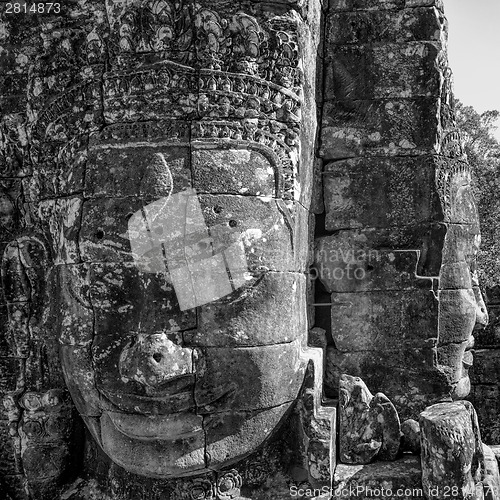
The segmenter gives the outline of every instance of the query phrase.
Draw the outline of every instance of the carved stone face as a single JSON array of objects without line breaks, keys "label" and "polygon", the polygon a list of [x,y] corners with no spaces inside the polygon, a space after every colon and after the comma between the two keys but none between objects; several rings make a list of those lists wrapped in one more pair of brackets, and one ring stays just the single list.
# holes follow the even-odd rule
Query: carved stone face
[{"label": "carved stone face", "polygon": [[305,330],[305,268],[301,258],[307,247],[303,210],[276,197],[276,186],[283,182],[277,167],[263,150],[249,144],[219,149],[208,143],[173,144],[166,140],[146,145],[108,143],[98,138],[91,144],[87,163],[86,190],[93,196],[83,202],[79,242],[83,264],[58,266],[60,302],[64,310],[59,332],[65,377],[76,405],[92,433],[108,456],[129,471],[152,477],[182,476],[231,463],[255,450],[278,425],[297,396],[303,379],[304,365],[299,353]]},{"label": "carved stone face", "polygon": [[470,184],[470,173],[458,171],[451,180],[449,190],[449,210],[446,236],[444,241],[442,262],[439,285],[438,334],[438,363],[444,371],[450,383],[454,387],[452,395],[457,398],[463,398],[470,393],[470,381],[467,372],[473,361],[470,350],[474,344],[473,329],[487,326],[488,316],[479,286],[476,268],[476,258],[480,243],[479,221],[477,209]]},{"label": "carved stone face", "polygon": [[467,370],[471,363],[472,332],[476,324],[486,324],[487,316],[476,279],[475,258],[480,240],[478,216],[471,189],[467,164],[459,160],[439,160],[426,156],[421,159],[358,159],[337,161],[326,165],[324,177],[326,216],[325,228],[333,233],[316,240],[316,257],[318,276],[327,292],[321,300],[331,299],[331,329],[334,345],[328,352],[327,378],[334,387],[343,372],[356,375],[381,388],[394,402],[403,418],[414,418],[430,403],[453,397],[463,397],[470,391]]},{"label": "carved stone face", "polygon": [[312,2],[304,19],[294,3],[266,4],[246,14],[241,4],[199,1],[171,2],[102,0],[90,6],[81,44],[74,46],[85,67],[72,82],[55,68],[46,73],[41,59],[31,101],[38,105],[32,155],[40,166],[40,185],[33,186],[44,221],[48,221],[56,265],[53,274],[58,337],[65,380],[76,405],[96,441],[113,461],[133,473],[154,477],[177,477],[220,468],[250,454],[276,429],[299,392],[305,369],[300,353],[306,337],[305,278],[308,238],[308,197],[316,122],[313,93],[316,70],[313,63],[303,64],[316,49],[319,30],[307,28],[319,22],[320,6]]}]

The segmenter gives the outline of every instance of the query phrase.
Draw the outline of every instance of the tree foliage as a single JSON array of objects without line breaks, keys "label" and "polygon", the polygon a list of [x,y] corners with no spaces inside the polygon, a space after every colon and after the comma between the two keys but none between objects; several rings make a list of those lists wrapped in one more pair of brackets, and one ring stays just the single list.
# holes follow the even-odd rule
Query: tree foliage
[{"label": "tree foliage", "polygon": [[478,207],[481,224],[482,242],[481,248],[478,258],[478,265],[481,282],[486,289],[498,288],[500,284],[500,143],[493,134],[496,129],[495,123],[500,117],[500,111],[494,110],[478,113],[473,107],[462,104],[459,100],[455,99],[455,108],[457,125],[464,137],[465,143],[465,151],[474,174],[474,190]]}]

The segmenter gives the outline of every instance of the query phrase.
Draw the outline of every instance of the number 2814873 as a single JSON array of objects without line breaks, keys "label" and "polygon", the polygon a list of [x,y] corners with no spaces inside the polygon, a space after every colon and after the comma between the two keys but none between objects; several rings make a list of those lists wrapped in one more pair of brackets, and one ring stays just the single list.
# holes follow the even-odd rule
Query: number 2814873
[{"label": "number 2814873", "polygon": [[4,4],[4,14],[10,14],[14,15],[19,14],[59,14],[61,11],[61,3],[45,2],[9,2]]}]

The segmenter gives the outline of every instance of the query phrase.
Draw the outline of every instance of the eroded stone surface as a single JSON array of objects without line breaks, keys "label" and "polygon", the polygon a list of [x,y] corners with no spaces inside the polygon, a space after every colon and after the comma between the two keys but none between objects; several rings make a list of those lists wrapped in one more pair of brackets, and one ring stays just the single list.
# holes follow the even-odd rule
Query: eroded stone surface
[{"label": "eroded stone surface", "polygon": [[431,406],[421,413],[420,420],[422,453],[421,454],[423,487],[426,498],[432,498],[432,492],[439,488],[455,488],[456,497],[461,499],[472,498],[482,498],[484,467],[484,455],[476,413],[472,405],[464,400],[453,403],[442,403]]},{"label": "eroded stone surface", "polygon": [[400,442],[400,423],[398,415],[394,406],[384,394],[378,392],[374,397],[361,379],[343,374],[340,379],[339,390],[340,403],[339,410],[340,419],[339,424],[339,435],[340,457],[341,462],[349,464],[367,464],[377,457],[382,460],[394,460],[399,450]]},{"label": "eroded stone surface", "polygon": [[439,101],[431,97],[416,97],[414,98],[391,98],[380,100],[329,100],[325,102],[322,125],[322,141],[320,147],[321,156],[328,160],[333,160],[361,156],[412,156],[434,153],[439,136],[439,117],[436,110]]},{"label": "eroded stone surface", "polygon": [[[338,497],[346,500],[355,497],[365,500],[381,493],[383,488],[386,497],[392,500],[399,498],[410,500],[414,498],[417,491],[421,491],[421,469],[418,457],[408,456],[393,462],[378,462],[362,465],[355,465],[339,464],[336,469],[333,489]],[[387,495],[390,489],[391,494]]]},{"label": "eroded stone surface", "polygon": [[326,214],[326,229],[332,231],[349,228],[398,226],[413,225],[419,223],[439,220],[441,209],[434,185],[435,170],[433,157],[424,156],[417,159],[409,158],[387,159],[367,158],[348,160],[326,164],[324,171],[324,191]]}]

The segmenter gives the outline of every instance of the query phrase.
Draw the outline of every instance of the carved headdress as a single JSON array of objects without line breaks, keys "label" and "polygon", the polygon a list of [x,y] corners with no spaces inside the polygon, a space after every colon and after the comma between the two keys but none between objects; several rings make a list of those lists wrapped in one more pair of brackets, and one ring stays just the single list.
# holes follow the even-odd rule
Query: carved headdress
[{"label": "carved headdress", "polygon": [[[78,191],[75,174],[67,172],[69,163],[77,169],[78,155],[90,142],[147,142],[154,139],[169,139],[176,143],[217,143],[224,147],[256,149],[269,158],[276,170],[277,196],[292,200],[299,153],[299,132],[302,75],[298,50],[298,34],[296,14],[271,17],[264,24],[251,15],[229,8],[223,15],[197,3],[150,0],[138,2],[109,2],[106,13],[103,5],[81,15],[91,19],[85,27],[47,25],[44,54],[39,58],[30,92],[32,116],[31,138],[34,146],[31,153],[33,162],[43,165],[55,158],[60,165],[58,175],[46,170],[44,176],[59,177],[59,187],[52,187],[58,195]],[[34,191],[44,191],[50,182],[40,180]],[[58,60],[49,67],[45,63],[57,55]],[[75,62],[82,64],[77,72]]]}]

